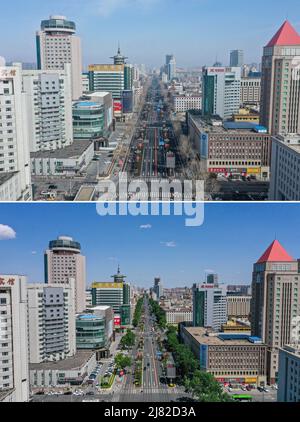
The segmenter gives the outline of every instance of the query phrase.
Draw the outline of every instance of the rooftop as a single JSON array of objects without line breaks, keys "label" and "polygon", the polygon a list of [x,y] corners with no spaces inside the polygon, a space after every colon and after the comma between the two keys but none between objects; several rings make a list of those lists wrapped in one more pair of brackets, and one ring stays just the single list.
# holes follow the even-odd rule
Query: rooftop
[{"label": "rooftop", "polygon": [[275,240],[264,253],[258,261],[257,263],[276,262],[294,262],[294,260],[287,252],[279,242],[278,240]]},{"label": "rooftop", "polygon": [[300,36],[294,28],[290,23],[290,22],[286,20],[283,25],[282,25],[278,31],[267,45],[267,47],[282,46],[290,46],[299,45],[300,47]]},{"label": "rooftop", "polygon": [[30,154],[31,158],[45,158],[60,159],[75,158],[79,157],[89,148],[92,143],[91,141],[87,140],[77,140],[73,142],[73,144],[64,148],[55,150],[43,151],[33,152]]},{"label": "rooftop", "polygon": [[262,344],[261,339],[245,334],[240,334],[230,333],[226,334],[220,333],[216,333],[212,335],[207,335],[207,329],[200,327],[185,327],[185,330],[193,336],[199,343],[208,345],[212,346],[217,345],[229,345],[248,346],[251,344]]},{"label": "rooftop", "polygon": [[265,127],[249,122],[224,122],[217,116],[213,116],[212,118],[204,117],[200,114],[193,113],[189,113],[200,132],[206,131],[204,132],[211,134],[239,134],[244,133],[242,134],[258,133],[267,134],[267,130]]},{"label": "rooftop", "polygon": [[54,362],[47,362],[36,364],[30,364],[30,370],[55,370],[70,371],[80,369],[86,364],[86,362],[90,360],[94,353],[90,351],[78,351],[75,356],[60,361]]}]

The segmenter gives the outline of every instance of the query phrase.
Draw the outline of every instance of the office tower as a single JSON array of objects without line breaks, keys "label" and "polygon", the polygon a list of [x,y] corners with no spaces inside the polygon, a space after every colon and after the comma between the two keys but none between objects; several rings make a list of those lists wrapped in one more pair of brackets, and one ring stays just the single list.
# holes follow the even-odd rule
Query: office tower
[{"label": "office tower", "polygon": [[115,117],[120,117],[122,114],[122,95],[125,88],[124,75],[124,64],[117,65],[105,64],[100,64],[98,65],[90,65],[89,69],[90,87],[91,91],[103,91],[111,93],[113,98],[114,106],[114,111]]},{"label": "office tower", "polygon": [[244,54],[243,50],[232,50],[230,54],[230,67],[242,67],[244,64]]},{"label": "office tower", "polygon": [[223,324],[227,323],[227,310],[226,287],[224,286],[215,287],[210,284],[206,284],[200,285],[194,284],[193,289],[193,327],[209,327],[216,331],[220,331]]},{"label": "office tower", "polygon": [[75,307],[75,280],[71,279],[68,285],[62,284],[49,285],[41,284],[32,284],[27,286],[28,313],[29,339],[29,360],[30,364],[36,364],[44,362],[53,362],[62,360],[75,355],[76,351]]},{"label": "office tower", "polygon": [[241,68],[235,67],[230,68],[220,67],[203,67],[202,88],[203,92],[202,109],[202,114],[205,116],[210,116],[217,115],[226,120],[232,117],[233,114],[238,114],[240,106],[241,84]]},{"label": "office tower", "polygon": [[156,295],[158,301],[163,295],[163,286],[160,278],[155,278],[154,283],[154,285],[153,290]]},{"label": "office tower", "polygon": [[109,306],[113,309],[114,313],[120,316],[122,325],[125,326],[130,324],[131,318],[130,284],[125,282],[126,277],[120,273],[120,268],[118,268],[117,274],[112,276],[115,282],[104,282],[96,283],[98,282],[92,284],[92,296],[93,306]]},{"label": "office tower", "polygon": [[300,364],[300,347],[297,343],[295,344],[287,345],[279,349],[279,361],[278,390],[278,394],[277,398],[278,402],[289,402],[300,403],[300,370],[299,372]]},{"label": "office tower", "polygon": [[72,98],[71,75],[71,66],[66,64],[64,70],[35,70],[22,72],[23,88],[26,98],[26,107],[28,115],[28,123],[30,152],[59,149],[73,144],[72,121]]},{"label": "office tower", "polygon": [[99,103],[103,106],[104,110],[104,136],[108,138],[110,135],[112,131],[113,127],[113,101],[111,92],[107,92],[103,91],[105,92],[94,92],[90,94],[85,95],[85,99],[86,98],[90,101],[97,103]]},{"label": "office tower", "polygon": [[243,77],[241,80],[241,104],[242,106],[253,105],[257,107],[260,105],[261,97],[261,78],[259,77]]},{"label": "office tower", "polygon": [[214,287],[218,287],[218,274],[214,273],[211,273],[207,274],[206,280],[207,284],[210,284],[216,286]]},{"label": "office tower", "polygon": [[166,72],[168,76],[168,81],[172,81],[176,76],[176,60],[174,56],[175,55],[167,55],[166,58]]},{"label": "office tower", "polygon": [[291,257],[276,239],[264,253],[260,259],[254,264],[252,284],[251,321],[252,335],[259,337],[268,346],[267,373],[268,381],[273,384],[277,382],[278,374],[278,349],[289,343],[290,345],[291,337],[292,319],[300,315],[300,298],[299,294],[300,280],[300,276],[298,266],[298,262]]},{"label": "office tower", "polygon": [[75,279],[75,304],[76,312],[80,313],[85,310],[86,302],[85,291],[86,293],[86,258],[81,253],[81,245],[70,237],[60,236],[56,240],[50,241],[48,251],[47,249],[44,256],[45,272],[45,283],[50,285],[57,284],[64,284],[68,285],[70,283],[70,279]]},{"label": "office tower", "polygon": [[27,312],[26,283],[26,277],[15,275],[0,275],[0,366],[1,370],[0,379],[0,401],[26,402],[29,398],[28,345]]},{"label": "office tower", "polygon": [[9,67],[4,66],[0,68],[0,117],[1,121],[0,140],[0,200],[4,201],[31,200],[32,195],[31,186],[30,163],[27,114],[25,96],[22,90],[22,73],[21,64]]},{"label": "office tower", "polygon": [[300,105],[300,70],[299,66],[300,46],[300,36],[291,25],[288,21],[286,21],[265,48],[262,61],[262,84],[261,107],[261,124],[268,128],[269,132],[273,135],[283,134],[300,133],[300,115],[299,111]]},{"label": "office tower", "polygon": [[80,38],[75,35],[76,31],[76,26],[74,22],[69,21],[63,16],[50,16],[50,19],[41,21],[41,30],[37,32],[36,36],[37,54],[37,61],[38,69],[45,70],[63,70],[66,63],[71,65],[72,97],[75,100],[79,99],[82,95],[82,63],[81,42]]},{"label": "office tower", "polygon": [[269,200],[274,201],[300,201],[300,166],[294,164],[299,162],[300,158],[300,134],[290,134],[288,135],[278,135],[272,137],[272,148],[271,171],[271,176],[269,194]]}]

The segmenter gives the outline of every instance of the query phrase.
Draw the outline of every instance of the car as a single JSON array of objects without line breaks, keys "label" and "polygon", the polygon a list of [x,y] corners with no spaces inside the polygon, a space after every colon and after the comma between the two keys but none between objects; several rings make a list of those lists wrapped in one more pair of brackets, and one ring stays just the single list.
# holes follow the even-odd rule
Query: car
[{"label": "car", "polygon": [[96,394],[92,391],[88,392],[85,394],[88,396],[93,396]]},{"label": "car", "polygon": [[171,383],[167,386],[170,388],[174,388],[177,386],[175,384]]},{"label": "car", "polygon": [[72,395],[72,391],[66,391],[68,392],[64,392],[64,395]]},{"label": "car", "polygon": [[265,386],[263,389],[264,392],[269,393],[269,391]]},{"label": "car", "polygon": [[257,390],[260,392],[264,392],[264,388],[259,386],[258,385]]}]

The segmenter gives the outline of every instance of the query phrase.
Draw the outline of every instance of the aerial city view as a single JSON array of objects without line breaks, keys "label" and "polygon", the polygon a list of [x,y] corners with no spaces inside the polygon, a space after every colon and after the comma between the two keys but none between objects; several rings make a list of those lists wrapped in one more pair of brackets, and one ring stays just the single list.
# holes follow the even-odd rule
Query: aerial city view
[{"label": "aerial city view", "polygon": [[[258,206],[243,204],[206,205],[207,217],[203,227],[186,229],[181,217],[126,217],[126,226],[123,217],[98,217],[93,204],[50,204],[45,208],[38,204],[20,205],[2,204],[1,218],[11,225],[0,224],[1,270],[5,272],[0,275],[1,349],[0,401],[65,402],[142,402],[146,403],[247,402],[299,402],[299,372],[289,370],[300,366],[299,344],[300,306],[299,235],[292,229],[300,223],[299,205],[262,204]],[[245,228],[244,221],[250,214],[253,220]],[[287,218],[279,229],[283,212]],[[228,226],[223,225],[221,216],[228,221]],[[244,237],[239,236],[243,226]],[[273,237],[276,228],[278,238]],[[86,220],[84,227],[79,223]]]},{"label": "aerial city view", "polygon": [[[120,181],[135,182],[122,198],[129,201],[136,192],[142,200],[182,200],[185,190],[184,181],[204,181],[203,196],[206,201],[225,201],[300,200],[299,169],[293,167],[293,162],[299,162],[300,30],[297,25],[296,0],[290,0],[290,18],[285,21],[280,10],[273,13],[267,26],[256,13],[253,22],[254,28],[241,28],[240,21],[229,38],[224,22],[215,33],[206,22],[202,29],[211,40],[200,39],[197,49],[191,28],[186,34],[186,47],[174,26],[180,27],[180,12],[193,26],[196,13],[219,22],[222,12],[216,16],[213,6],[192,0],[186,9],[181,0],[176,0],[178,10],[170,9],[170,0],[152,1],[131,0],[120,2],[120,8],[111,0],[88,1],[96,7],[94,16],[88,9],[79,14],[79,0],[62,8],[58,1],[48,3],[38,13],[30,0],[29,7],[16,17],[8,4],[6,20],[2,27],[3,35],[11,32],[9,44],[1,46],[0,71],[1,126],[0,201],[93,201],[102,199],[108,184],[115,187],[116,193],[105,198],[118,201]],[[158,3],[162,12],[170,14],[173,24],[161,26],[161,17],[155,21]],[[154,52],[148,32],[154,20],[158,28],[153,35],[157,48]],[[152,182],[167,186],[164,191],[151,196]],[[8,25],[10,14],[20,22],[17,33]],[[194,188],[183,199],[192,200],[199,199]],[[22,18],[32,11],[29,24]],[[62,9],[74,15],[54,13]],[[101,40],[99,45],[94,41],[98,34]],[[236,19],[243,17],[242,11],[237,13]]]},{"label": "aerial city view", "polygon": [[17,0],[3,3],[0,15],[0,404],[26,403],[25,407],[70,403],[97,403],[99,416],[124,418],[203,417],[205,407],[222,418],[249,407],[291,412],[300,400],[300,236],[297,230],[300,224],[300,8],[298,0],[254,0],[250,2],[209,0]]}]

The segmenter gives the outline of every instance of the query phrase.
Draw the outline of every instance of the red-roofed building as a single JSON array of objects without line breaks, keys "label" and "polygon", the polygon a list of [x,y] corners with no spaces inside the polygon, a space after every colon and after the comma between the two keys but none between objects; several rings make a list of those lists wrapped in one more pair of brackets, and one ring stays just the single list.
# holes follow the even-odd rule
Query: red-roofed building
[{"label": "red-roofed building", "polygon": [[300,315],[300,281],[299,264],[284,248],[276,239],[266,250],[254,265],[252,284],[251,323],[252,335],[261,338],[263,342],[267,344],[268,348],[267,365],[267,376],[268,382],[272,384],[277,382],[278,374],[278,359],[279,348],[291,342],[291,336],[292,322],[293,318]]},{"label": "red-roofed building", "polygon": [[279,242],[278,240],[275,240],[269,247],[261,257],[258,261],[258,263],[273,262],[293,262],[294,260],[286,251]]},{"label": "red-roofed building", "polygon": [[290,22],[286,21],[284,23],[266,46],[264,52],[262,62],[262,76],[261,107],[261,124],[267,127],[270,133],[274,135],[289,133],[300,133],[300,115],[299,111],[300,103],[300,59],[300,36]]}]

